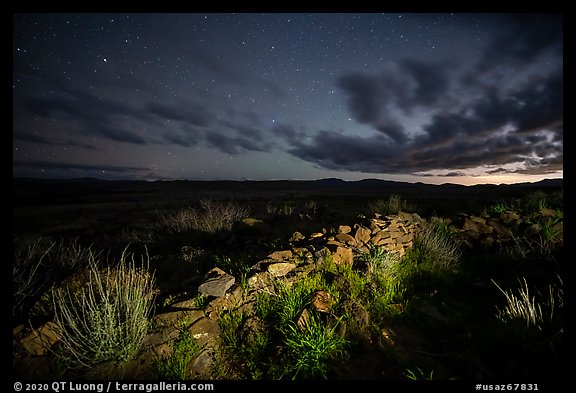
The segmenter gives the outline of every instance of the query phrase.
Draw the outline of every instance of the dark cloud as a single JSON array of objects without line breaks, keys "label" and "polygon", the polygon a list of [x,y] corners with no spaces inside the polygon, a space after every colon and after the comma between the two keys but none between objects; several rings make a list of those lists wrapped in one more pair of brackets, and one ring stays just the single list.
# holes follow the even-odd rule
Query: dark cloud
[{"label": "dark cloud", "polygon": [[258,139],[252,139],[242,136],[230,136],[218,131],[206,133],[205,140],[208,146],[215,148],[225,153],[232,155],[236,155],[245,152],[258,152],[269,151],[271,147],[270,144]]},{"label": "dark cloud", "polygon": [[289,151],[294,155],[304,160],[312,162],[321,167],[331,169],[357,171],[376,173],[393,173],[398,172],[400,168],[396,167],[400,162],[401,150],[391,146],[388,139],[380,135],[364,138],[346,135],[340,132],[324,130],[317,133],[313,138],[311,144],[300,144]]},{"label": "dark cloud", "polygon": [[180,134],[173,131],[167,131],[163,136],[165,140],[171,144],[178,145],[184,147],[190,147],[198,144],[199,139],[195,135],[190,133]]},{"label": "dark cloud", "polygon": [[404,144],[409,140],[403,125],[398,120],[395,113],[399,110],[409,115],[418,107],[430,107],[435,105],[441,100],[445,100],[449,85],[447,73],[451,67],[445,64],[434,64],[412,59],[403,59],[395,67],[378,74],[352,73],[341,76],[337,81],[337,85],[343,90],[347,97],[347,103],[351,114],[358,122],[369,125],[390,138],[397,144]]},{"label": "dark cloud", "polygon": [[192,103],[176,102],[148,102],[145,106],[145,110],[163,119],[167,119],[171,120],[180,121],[197,126],[206,126],[212,123],[213,117],[205,108],[200,105]]},{"label": "dark cloud", "polygon": [[401,102],[401,106],[404,111],[409,113],[415,106],[419,105],[428,107],[436,104],[440,101],[445,99],[445,95],[448,90],[449,86],[448,72],[452,67],[446,64],[436,64],[427,62],[423,62],[412,59],[404,59],[399,64],[401,71],[405,73],[408,77],[408,82],[413,85],[409,94],[401,94],[400,97],[407,97],[406,102]]},{"label": "dark cloud", "polygon": [[304,141],[307,136],[305,132],[297,130],[293,125],[289,124],[279,123],[281,124],[275,124],[272,128],[272,133],[294,146],[303,146]]},{"label": "dark cloud", "polygon": [[450,177],[459,177],[464,176],[466,175],[462,172],[456,171],[451,171],[453,172],[449,172],[441,176]]},{"label": "dark cloud", "polygon": [[[521,165],[523,173],[546,173],[562,169],[563,97],[563,80],[561,70],[545,76],[532,77],[514,89],[500,89],[494,86],[484,86],[483,94],[449,111],[437,111],[422,128],[425,133],[399,145],[399,138],[393,143],[381,134],[365,137],[347,135],[333,131],[320,131],[308,144],[293,137],[293,130],[286,128],[282,132],[293,146],[291,153],[304,160],[312,162],[323,168],[374,173],[410,173],[444,169],[461,174],[461,170],[485,166],[513,164]],[[360,118],[374,126],[384,110],[378,107],[377,98],[383,95],[369,75],[355,74],[346,77],[342,86],[352,94],[349,103],[351,110]]]},{"label": "dark cloud", "polygon": [[77,123],[81,132],[89,134],[99,135],[111,140],[136,144],[147,144],[146,140],[132,131],[117,125],[120,116],[139,116],[140,112],[129,106],[110,99],[100,99],[96,96],[78,90],[76,95],[63,94],[47,97],[30,97],[24,100],[23,106],[24,110],[32,114],[46,118],[57,118]]},{"label": "dark cloud", "polygon": [[69,139],[65,140],[61,140],[49,139],[36,134],[27,133],[23,132],[15,132],[13,135],[13,139],[22,141],[55,146],[75,146],[82,147],[88,149],[96,149],[94,145],[89,144],[75,141]]},{"label": "dark cloud", "polygon": [[90,165],[74,163],[68,163],[45,161],[29,161],[15,160],[13,162],[13,166],[24,167],[28,167],[42,169],[78,170],[90,172],[99,172],[103,171],[129,173],[132,172],[148,171],[150,169],[144,167],[122,166],[100,165],[96,164]]}]

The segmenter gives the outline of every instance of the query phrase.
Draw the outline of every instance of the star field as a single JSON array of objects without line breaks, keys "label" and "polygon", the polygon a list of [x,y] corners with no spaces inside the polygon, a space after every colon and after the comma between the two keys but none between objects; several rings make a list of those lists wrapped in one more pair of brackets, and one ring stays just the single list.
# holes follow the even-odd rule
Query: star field
[{"label": "star field", "polygon": [[13,25],[13,177],[71,178],[88,176],[109,179],[233,179],[314,179],[334,177],[350,180],[369,178],[435,183],[451,182],[464,184],[530,181],[563,176],[563,20],[561,15],[441,14],[319,14],[14,14]]}]

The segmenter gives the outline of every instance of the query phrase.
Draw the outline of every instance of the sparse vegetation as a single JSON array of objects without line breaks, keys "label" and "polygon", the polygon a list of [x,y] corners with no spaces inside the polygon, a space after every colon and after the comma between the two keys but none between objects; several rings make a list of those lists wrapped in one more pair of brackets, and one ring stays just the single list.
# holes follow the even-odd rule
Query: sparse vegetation
[{"label": "sparse vegetation", "polygon": [[[314,200],[300,196],[247,203],[203,200],[197,204],[168,206],[158,216],[151,210],[150,219],[116,232],[119,236],[103,236],[99,245],[111,243],[106,258],[86,244],[96,236],[85,236],[82,241],[50,238],[17,238],[14,242],[14,313],[24,325],[20,339],[49,320],[60,326],[63,337],[50,351],[62,361],[63,373],[78,376],[101,365],[122,363],[141,355],[143,338],[148,346],[162,334],[161,348],[168,348],[150,364],[152,377],[173,380],[188,379],[202,349],[191,333],[191,326],[218,318],[218,331],[211,379],[326,379],[355,377],[355,372],[373,378],[423,380],[455,378],[550,376],[560,363],[557,357],[563,342],[564,295],[561,275],[563,238],[562,194],[539,193],[515,198],[493,197],[476,211],[485,210],[481,217],[463,214],[471,229],[476,225],[488,232],[461,229],[463,217],[437,214],[438,202],[424,218],[402,257],[374,244],[353,248],[353,263],[336,259],[336,238],[328,253],[321,249],[329,237],[337,238],[338,225],[348,225],[354,238],[359,222],[368,229],[371,218],[409,211],[413,204],[392,193],[387,200],[374,195],[358,197],[357,202],[314,195]],[[273,251],[292,250],[295,269],[255,292],[248,279],[260,269],[263,275],[272,261],[254,266]],[[239,287],[220,298],[198,294],[195,289],[209,269],[216,266],[234,276]],[[514,235],[502,235],[490,227],[492,219],[504,224]],[[234,224],[249,216],[255,228]],[[154,296],[159,277],[163,279],[156,305]],[[310,233],[323,233],[323,241],[310,240]],[[306,240],[288,240],[298,230]],[[125,242],[133,242],[128,253]]]},{"label": "sparse vegetation", "polygon": [[408,207],[408,203],[404,200],[397,194],[391,194],[387,200],[379,199],[369,202],[369,209],[371,213],[378,213],[384,215],[396,214],[400,211],[412,210]]},{"label": "sparse vegetation", "polygon": [[246,207],[231,201],[223,202],[208,200],[200,200],[199,207],[193,208],[191,207],[180,209],[174,212],[163,213],[159,215],[158,225],[162,228],[166,228],[172,232],[179,233],[191,230],[195,230],[210,233],[214,233],[223,230],[230,230],[235,222],[240,221],[248,216],[249,212]]},{"label": "sparse vegetation", "polygon": [[201,348],[188,330],[181,330],[181,331],[177,339],[172,343],[171,348],[172,352],[168,355],[163,356],[156,358],[156,373],[159,378],[165,380],[185,380],[192,379],[188,367],[189,363],[201,352]]},{"label": "sparse vegetation", "polygon": [[517,291],[510,290],[505,292],[493,279],[492,281],[505,296],[506,300],[506,306],[498,312],[498,318],[506,322],[519,320],[527,327],[533,327],[539,330],[543,330],[545,324],[551,323],[563,306],[563,284],[561,278],[558,285],[549,285],[546,294],[536,293],[538,294],[531,293],[526,279],[522,278],[519,282],[520,286]]}]

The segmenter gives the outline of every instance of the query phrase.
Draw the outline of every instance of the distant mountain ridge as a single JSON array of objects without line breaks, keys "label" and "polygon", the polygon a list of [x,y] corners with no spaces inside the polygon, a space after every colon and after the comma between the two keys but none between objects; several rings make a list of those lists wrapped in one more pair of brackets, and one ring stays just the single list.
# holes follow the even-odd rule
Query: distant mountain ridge
[{"label": "distant mountain ridge", "polygon": [[452,188],[491,187],[515,187],[519,188],[526,187],[563,187],[563,179],[546,179],[536,182],[528,182],[508,184],[479,184],[470,186],[452,183],[432,184],[419,182],[413,183],[369,178],[355,181],[348,181],[337,178],[329,178],[314,180],[264,180],[260,181],[252,180],[159,180],[155,181],[133,180],[107,180],[89,177],[81,178],[59,179],[23,178],[13,178],[13,182],[24,183],[36,183],[51,184],[74,183],[82,183],[86,184],[93,183],[144,183],[168,183],[172,182],[179,183],[254,183],[284,183],[307,184],[314,186],[330,188],[394,188],[448,187]]}]

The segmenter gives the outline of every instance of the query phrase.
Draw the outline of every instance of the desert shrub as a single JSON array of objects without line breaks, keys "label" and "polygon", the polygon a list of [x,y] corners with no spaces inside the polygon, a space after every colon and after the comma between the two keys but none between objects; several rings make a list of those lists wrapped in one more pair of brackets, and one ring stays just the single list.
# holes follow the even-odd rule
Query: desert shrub
[{"label": "desert shrub", "polygon": [[13,278],[13,316],[20,317],[37,301],[46,294],[50,287],[62,281],[78,270],[88,265],[90,261],[96,256],[90,247],[82,247],[77,240],[63,240],[57,241],[41,238],[30,240],[24,240],[14,239],[14,261],[12,270]]},{"label": "desert shrub", "polygon": [[461,251],[456,243],[440,229],[434,225],[427,225],[415,236],[414,243],[412,250],[420,257],[420,262],[424,264],[426,268],[432,271],[436,271],[453,270],[457,269],[461,255]]},{"label": "desert shrub", "polygon": [[387,200],[380,199],[373,201],[369,202],[368,207],[371,213],[377,213],[385,215],[396,214],[401,211],[410,209],[406,201],[402,199],[399,195],[395,194],[391,194]]},{"label": "desert shrub", "polygon": [[135,261],[124,252],[116,266],[100,269],[96,260],[92,258],[88,271],[89,280],[79,289],[73,291],[67,287],[54,289],[53,297],[56,323],[64,330],[60,343],[58,354],[67,366],[73,368],[85,366],[89,367],[100,362],[111,360],[124,361],[131,359],[139,349],[148,329],[148,317],[152,308],[155,290],[153,286],[154,278],[148,271],[141,267],[136,267]]},{"label": "desert shrub", "polygon": [[214,233],[221,230],[230,230],[234,223],[248,217],[249,213],[247,208],[231,201],[227,202],[223,202],[207,200],[200,200],[200,206],[196,208],[188,207],[172,212],[160,214],[158,224],[162,228],[166,228],[172,232],[178,233],[190,230],[196,230],[210,233]]}]

